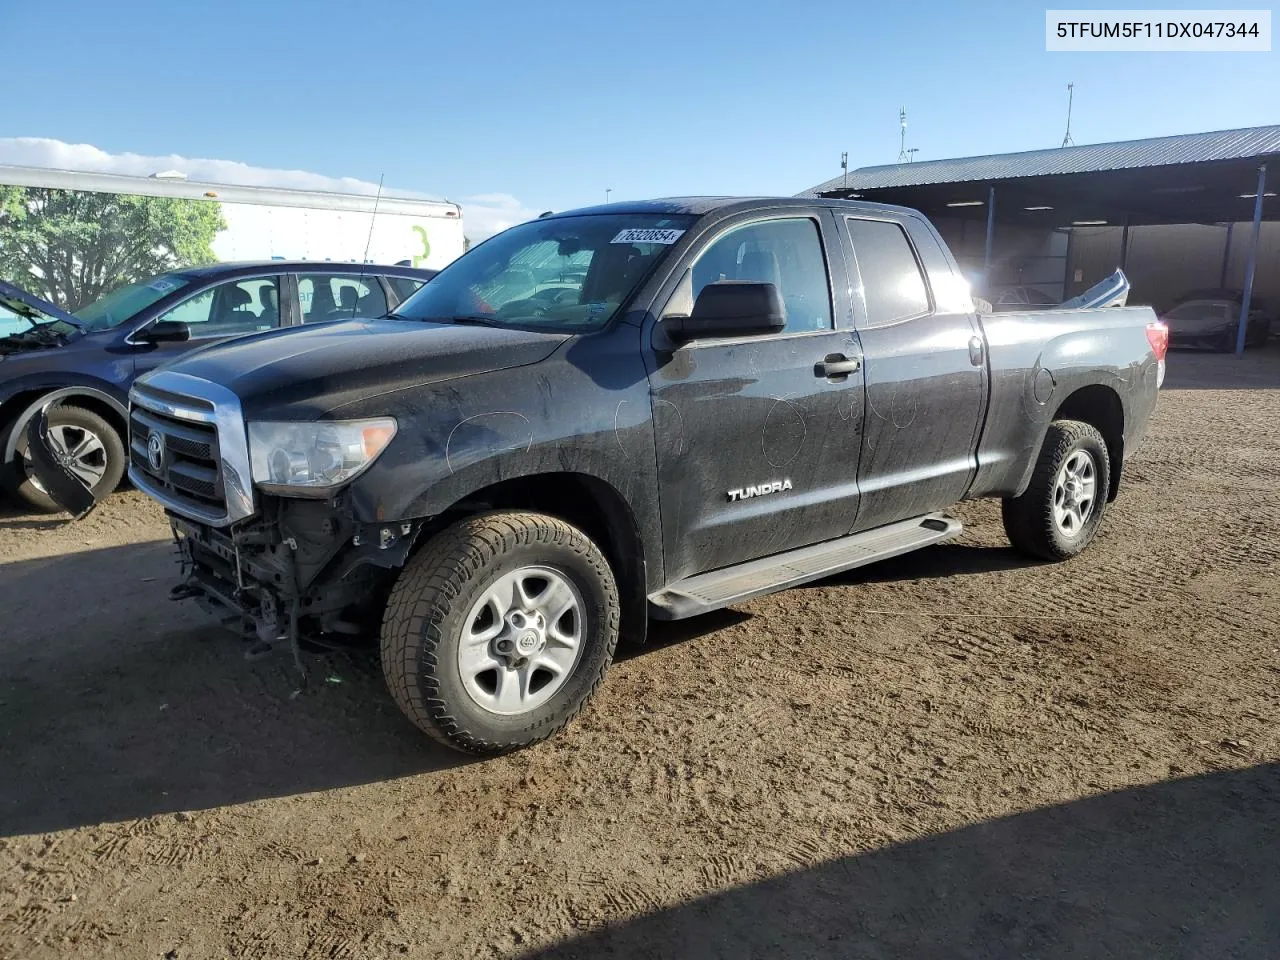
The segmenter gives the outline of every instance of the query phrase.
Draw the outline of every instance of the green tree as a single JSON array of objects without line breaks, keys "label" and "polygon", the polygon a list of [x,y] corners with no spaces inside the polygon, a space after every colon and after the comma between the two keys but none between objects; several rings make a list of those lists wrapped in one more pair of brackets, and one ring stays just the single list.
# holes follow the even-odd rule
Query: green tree
[{"label": "green tree", "polygon": [[219,202],[52,189],[0,186],[0,276],[72,312],[126,283],[177,268],[216,261],[211,242],[226,225]]}]

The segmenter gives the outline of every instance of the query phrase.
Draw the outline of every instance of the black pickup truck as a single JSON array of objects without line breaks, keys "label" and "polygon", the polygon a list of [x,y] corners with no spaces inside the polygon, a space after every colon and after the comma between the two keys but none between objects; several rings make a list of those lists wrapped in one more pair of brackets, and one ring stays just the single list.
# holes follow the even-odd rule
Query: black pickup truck
[{"label": "black pickup truck", "polygon": [[643,639],[648,620],[691,616],[955,537],[961,525],[943,512],[964,498],[1000,498],[1009,539],[1031,557],[1061,561],[1091,542],[1157,401],[1168,334],[1149,308],[1111,307],[981,315],[953,258],[926,218],[904,208],[835,201],[711,198],[618,204],[548,216],[513,228],[473,248],[388,316],[261,334],[198,351],[138,380],[130,395],[130,478],[169,512],[187,573],[173,595],[198,599],[246,628],[262,644],[298,648],[378,632],[387,685],[409,719],[438,740],[467,752],[499,752],[539,741],[566,725],[600,684],[620,639]]}]

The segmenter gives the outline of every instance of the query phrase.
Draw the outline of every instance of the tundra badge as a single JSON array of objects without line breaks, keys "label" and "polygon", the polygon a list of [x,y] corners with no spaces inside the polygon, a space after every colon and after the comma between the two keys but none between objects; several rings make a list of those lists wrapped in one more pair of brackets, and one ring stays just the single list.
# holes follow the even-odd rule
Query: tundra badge
[{"label": "tundra badge", "polygon": [[792,490],[792,483],[790,479],[786,479],[749,486],[728,491],[728,500],[734,502],[768,494]]}]

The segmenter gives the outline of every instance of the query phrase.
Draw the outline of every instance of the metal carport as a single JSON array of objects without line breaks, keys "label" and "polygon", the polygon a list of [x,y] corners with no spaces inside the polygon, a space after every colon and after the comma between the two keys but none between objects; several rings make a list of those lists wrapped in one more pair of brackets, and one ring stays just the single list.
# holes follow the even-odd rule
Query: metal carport
[{"label": "metal carport", "polygon": [[1105,225],[1128,227],[1163,224],[1228,224],[1250,220],[1252,224],[1236,353],[1242,352],[1257,263],[1260,222],[1280,219],[1280,206],[1266,186],[1270,161],[1273,185],[1280,176],[1280,129],[1279,125],[994,155],[866,167],[843,173],[802,193],[807,196],[865,199],[914,207],[934,219],[954,217],[985,221],[984,275],[989,268],[993,241],[1001,225],[1050,229]]}]

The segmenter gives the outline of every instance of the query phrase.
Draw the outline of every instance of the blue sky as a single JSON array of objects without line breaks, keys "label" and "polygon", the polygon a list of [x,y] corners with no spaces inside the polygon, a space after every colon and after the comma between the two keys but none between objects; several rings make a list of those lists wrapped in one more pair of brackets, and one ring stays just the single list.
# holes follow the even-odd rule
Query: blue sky
[{"label": "blue sky", "polygon": [[110,153],[206,157],[362,179],[453,198],[509,194],[532,209],[558,209],[612,199],[692,193],[794,193],[838,173],[840,152],[848,150],[851,167],[895,161],[898,149],[897,107],[907,105],[910,145],[925,159],[1057,146],[1063,136],[1067,80],[1076,84],[1073,138],[1082,143],[1271,123],[1280,121],[1280,54],[1089,54],[1044,52],[1044,4],[998,3],[976,10],[954,2],[863,3],[804,0],[766,4],[666,0],[516,3],[474,1],[393,3],[142,0],[0,0],[0,36],[25,38],[39,47],[7,65],[0,137],[40,137],[92,145]]}]

